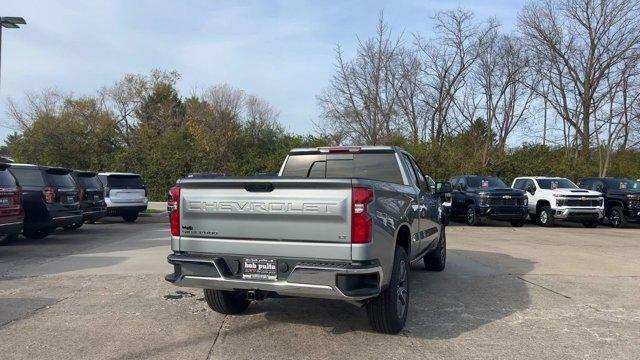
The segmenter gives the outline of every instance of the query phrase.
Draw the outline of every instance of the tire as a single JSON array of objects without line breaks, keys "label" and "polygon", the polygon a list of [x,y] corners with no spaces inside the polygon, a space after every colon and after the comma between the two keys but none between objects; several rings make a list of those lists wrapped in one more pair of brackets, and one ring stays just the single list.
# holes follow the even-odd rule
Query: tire
[{"label": "tire", "polygon": [[407,255],[403,248],[396,246],[393,267],[389,285],[384,291],[367,303],[366,308],[367,315],[370,326],[377,332],[389,334],[396,334],[402,330],[406,322],[410,295],[409,288],[409,263]]},{"label": "tire", "polygon": [[80,228],[83,224],[83,222],[79,222],[81,223],[77,223],[70,225],[68,225],[63,227],[64,230],[76,230]]},{"label": "tire", "polygon": [[626,217],[624,216],[624,212],[622,208],[623,207],[616,206],[611,209],[611,210],[608,217],[609,219],[609,223],[611,227],[616,228],[624,227],[626,225],[627,221]]},{"label": "tire", "polygon": [[467,208],[465,215],[465,220],[467,224],[471,226],[475,226],[479,225],[480,221],[479,217],[475,210],[475,206],[473,204],[469,204]]},{"label": "tire", "polygon": [[519,220],[512,221],[510,222],[513,228],[514,227],[520,227],[524,226],[525,222],[525,220],[523,219]]},{"label": "tire", "polygon": [[251,301],[246,299],[245,295],[241,292],[237,291],[228,291],[209,289],[204,289],[204,297],[209,307],[214,311],[223,314],[229,315],[242,313],[250,306]]},{"label": "tire", "polygon": [[0,246],[6,245],[10,243],[16,239],[17,238],[17,234],[4,234],[0,235]]},{"label": "tire", "polygon": [[583,226],[586,228],[595,228],[599,225],[599,221],[595,220],[597,221],[586,221],[582,222]]},{"label": "tire", "polygon": [[548,227],[552,227],[556,224],[555,223],[551,208],[548,206],[542,206],[538,212],[538,222],[541,226]]},{"label": "tire", "polygon": [[23,236],[29,239],[35,240],[42,239],[46,237],[50,234],[50,230],[24,230],[23,232]]},{"label": "tire", "polygon": [[438,244],[436,248],[424,257],[424,265],[426,270],[431,271],[440,272],[444,270],[446,265],[446,236],[445,229],[446,228],[442,227]]},{"label": "tire", "polygon": [[136,221],[138,217],[138,213],[132,213],[134,214],[130,214],[122,215],[122,217],[125,222],[130,222],[128,223],[134,222]]}]

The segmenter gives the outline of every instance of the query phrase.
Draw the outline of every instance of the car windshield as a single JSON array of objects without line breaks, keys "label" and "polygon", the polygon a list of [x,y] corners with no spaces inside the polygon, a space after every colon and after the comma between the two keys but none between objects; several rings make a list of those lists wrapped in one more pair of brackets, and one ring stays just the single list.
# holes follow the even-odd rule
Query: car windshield
[{"label": "car windshield", "polygon": [[479,176],[475,176],[466,178],[467,186],[473,188],[506,188],[508,187],[500,178],[492,176],[485,177]]},{"label": "car windshield", "polygon": [[78,185],[83,188],[96,189],[98,189],[102,187],[102,186],[97,177],[96,176],[78,175],[77,178]]},{"label": "car windshield", "polygon": [[538,184],[541,189],[548,189],[552,190],[557,189],[576,189],[579,187],[568,179],[560,178],[555,178],[553,179],[537,179]]},{"label": "car windshield", "polygon": [[625,191],[632,190],[640,190],[640,182],[634,180],[628,179],[621,178],[617,179],[609,179],[605,180],[608,190],[621,190]]}]

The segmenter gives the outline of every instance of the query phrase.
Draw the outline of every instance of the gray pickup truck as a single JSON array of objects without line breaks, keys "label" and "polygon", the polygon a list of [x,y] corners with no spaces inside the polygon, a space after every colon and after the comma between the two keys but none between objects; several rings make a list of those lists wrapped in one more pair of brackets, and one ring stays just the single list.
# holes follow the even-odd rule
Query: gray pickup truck
[{"label": "gray pickup truck", "polygon": [[441,194],[452,191],[450,183],[435,183],[423,173],[411,155],[400,148],[382,146],[293,149],[285,160],[278,176],[198,178],[181,179],[170,191],[171,254],[167,261],[174,266],[174,272],[166,276],[166,280],[178,286],[203,288],[206,301],[213,310],[225,314],[235,314],[245,311],[252,301],[272,297],[294,296],[344,300],[365,307],[371,325],[377,332],[398,333],[405,325],[408,309],[410,264],[422,260],[427,270],[443,271],[446,260],[446,241],[441,201]]}]

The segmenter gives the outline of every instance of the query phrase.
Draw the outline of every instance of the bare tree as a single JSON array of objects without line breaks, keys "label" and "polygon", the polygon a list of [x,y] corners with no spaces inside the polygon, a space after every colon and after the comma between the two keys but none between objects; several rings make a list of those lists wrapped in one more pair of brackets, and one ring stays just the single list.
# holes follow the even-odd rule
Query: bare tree
[{"label": "bare tree", "polygon": [[440,12],[434,15],[436,38],[427,40],[416,34],[416,45],[420,52],[423,59],[423,74],[427,103],[430,108],[430,140],[435,143],[441,143],[447,130],[449,114],[454,105],[457,94],[464,87],[466,78],[481,54],[488,36],[497,25],[491,21],[486,25],[476,22],[472,12],[461,9]]},{"label": "bare tree", "polygon": [[[632,52],[637,51],[640,41],[640,31],[639,2],[635,0],[563,0],[559,1],[546,0],[527,4],[519,16],[519,27],[531,49],[544,60],[545,66],[553,70],[545,77],[552,88],[553,95],[546,99],[558,114],[574,131],[581,154],[588,157],[593,129],[592,124],[598,104],[606,98],[605,78],[610,69],[621,63]],[[575,109],[575,113],[571,113],[568,109]]]},{"label": "bare tree", "polygon": [[401,46],[401,37],[393,38],[390,30],[381,13],[378,23],[376,36],[363,41],[359,41],[356,56],[353,61],[346,60],[340,46],[336,50],[336,74],[332,77],[329,87],[317,98],[320,108],[324,126],[344,135],[349,141],[376,144],[384,142],[395,130],[397,103],[398,96],[396,91],[400,86],[394,84],[402,79],[395,67],[398,63],[397,59]]}]

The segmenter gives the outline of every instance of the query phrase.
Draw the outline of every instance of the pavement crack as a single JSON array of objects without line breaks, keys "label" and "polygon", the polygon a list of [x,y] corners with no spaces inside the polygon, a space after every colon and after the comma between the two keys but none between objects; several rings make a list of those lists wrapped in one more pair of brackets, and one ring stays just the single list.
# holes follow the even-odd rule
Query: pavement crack
[{"label": "pavement crack", "polygon": [[525,279],[519,276],[517,276],[517,278],[523,281],[543,289],[563,297],[569,299],[573,298],[569,296],[544,286],[531,281]]},{"label": "pavement crack", "polygon": [[219,337],[223,327],[228,317],[226,314],[221,322],[217,332],[207,356],[207,359],[211,359],[213,352],[215,346]]}]

